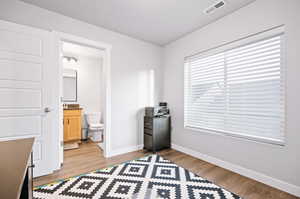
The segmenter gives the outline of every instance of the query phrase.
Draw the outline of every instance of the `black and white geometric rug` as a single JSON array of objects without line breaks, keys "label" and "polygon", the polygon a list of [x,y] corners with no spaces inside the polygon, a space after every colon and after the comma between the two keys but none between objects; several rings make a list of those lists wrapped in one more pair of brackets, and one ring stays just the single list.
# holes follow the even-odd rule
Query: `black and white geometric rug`
[{"label": "black and white geometric rug", "polygon": [[151,155],[115,166],[64,180],[35,188],[33,194],[35,199],[116,199],[130,198],[135,199],[154,199],[158,198],[171,199],[241,199],[240,197],[212,183],[165,159],[158,155]]}]

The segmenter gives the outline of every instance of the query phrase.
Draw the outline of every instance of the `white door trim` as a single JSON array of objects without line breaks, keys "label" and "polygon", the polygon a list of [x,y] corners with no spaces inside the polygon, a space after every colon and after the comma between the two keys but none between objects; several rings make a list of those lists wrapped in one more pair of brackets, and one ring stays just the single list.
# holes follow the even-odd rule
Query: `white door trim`
[{"label": "white door trim", "polygon": [[85,46],[96,48],[104,51],[103,62],[104,91],[104,103],[103,118],[105,126],[104,129],[104,146],[103,151],[105,157],[109,157],[111,152],[110,138],[111,136],[111,73],[110,75],[111,67],[111,50],[112,46],[108,44],[96,41],[91,40],[65,33],[53,31],[53,38],[54,60],[55,62],[54,67],[56,67],[57,77],[55,86],[57,90],[55,94],[57,100],[56,103],[56,114],[58,119],[56,121],[57,130],[57,134],[53,136],[54,142],[52,143],[58,143],[56,147],[55,157],[55,161],[56,169],[60,168],[63,161],[63,148],[62,144],[63,138],[63,109],[61,105],[62,89],[62,68],[63,70],[61,55],[61,42],[69,42]]}]

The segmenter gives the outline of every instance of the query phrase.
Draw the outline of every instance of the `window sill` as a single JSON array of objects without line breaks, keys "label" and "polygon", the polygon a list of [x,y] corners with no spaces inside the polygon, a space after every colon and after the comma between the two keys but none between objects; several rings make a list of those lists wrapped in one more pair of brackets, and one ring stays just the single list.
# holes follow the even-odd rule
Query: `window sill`
[{"label": "window sill", "polygon": [[184,129],[206,133],[211,134],[221,135],[228,136],[236,138],[239,138],[252,141],[256,141],[257,142],[270,144],[280,146],[285,146],[285,141],[273,139],[271,139],[255,136],[246,135],[233,133],[232,132],[228,132],[212,129],[200,128],[196,127],[184,126]]}]

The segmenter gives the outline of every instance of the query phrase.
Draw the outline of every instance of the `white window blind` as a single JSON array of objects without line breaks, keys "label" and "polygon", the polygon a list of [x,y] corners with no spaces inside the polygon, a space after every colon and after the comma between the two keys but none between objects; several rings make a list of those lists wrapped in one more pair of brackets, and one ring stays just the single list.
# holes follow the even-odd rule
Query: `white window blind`
[{"label": "white window blind", "polygon": [[184,124],[186,128],[194,128],[238,136],[258,140],[281,144],[284,142],[284,131],[285,109],[284,105],[285,87],[285,73],[283,63],[283,34],[274,36],[215,54],[203,57],[196,55],[185,59],[185,90]]}]

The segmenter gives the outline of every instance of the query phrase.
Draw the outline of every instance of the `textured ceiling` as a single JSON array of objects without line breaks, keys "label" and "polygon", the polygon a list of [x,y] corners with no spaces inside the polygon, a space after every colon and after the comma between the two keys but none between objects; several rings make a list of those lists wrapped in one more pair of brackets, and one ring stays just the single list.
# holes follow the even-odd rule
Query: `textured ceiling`
[{"label": "textured ceiling", "polygon": [[164,45],[181,37],[186,34],[191,32],[228,14],[254,1],[255,0],[226,0],[225,6],[217,10],[211,14],[205,14],[204,10],[217,1],[214,0],[22,0],[22,1],[86,22],[92,24],[133,37],[160,45]]},{"label": "textured ceiling", "polygon": [[84,46],[67,42],[63,42],[63,53],[67,55],[80,56],[88,57],[93,58],[99,58],[103,57],[104,52],[101,50]]}]

